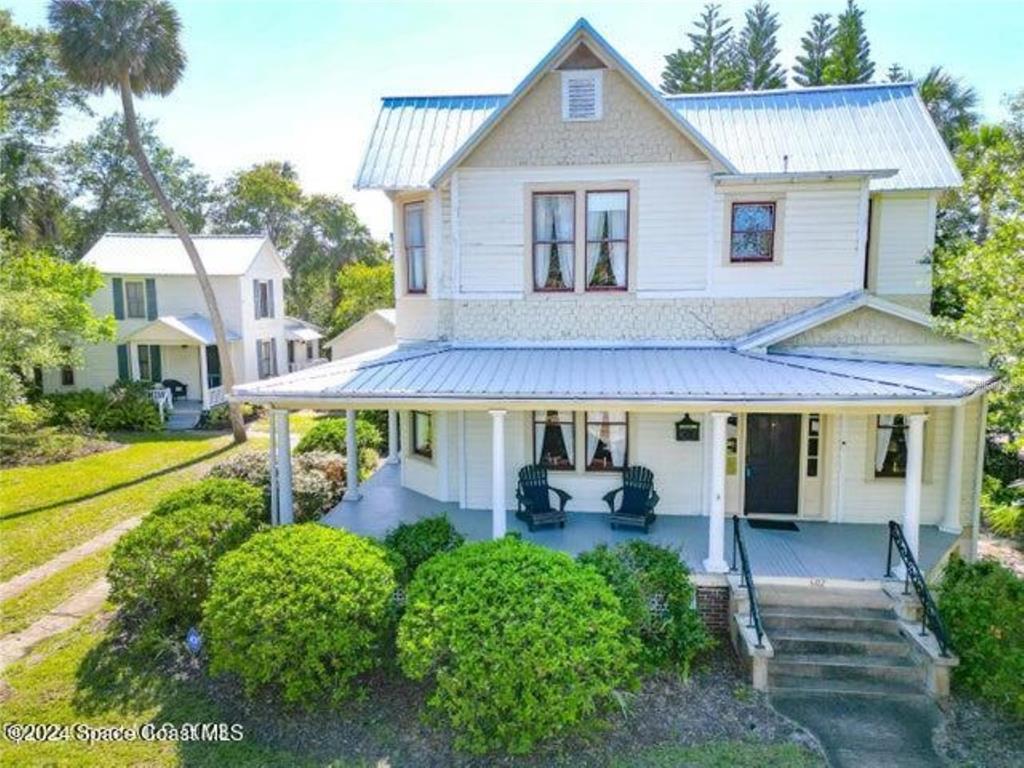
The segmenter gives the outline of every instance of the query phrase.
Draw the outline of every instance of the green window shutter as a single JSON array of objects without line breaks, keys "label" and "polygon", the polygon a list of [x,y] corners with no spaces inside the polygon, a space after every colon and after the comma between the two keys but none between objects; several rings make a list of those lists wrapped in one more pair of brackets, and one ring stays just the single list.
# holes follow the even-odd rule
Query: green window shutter
[{"label": "green window shutter", "polygon": [[146,305],[147,311],[147,319],[154,320],[158,317],[158,311],[156,289],[155,279],[146,277],[145,282]]},{"label": "green window shutter", "polygon": [[153,383],[162,381],[161,348],[159,345],[150,345],[150,357],[151,375]]},{"label": "green window shutter", "polygon": [[277,347],[276,342],[276,338],[271,338],[270,342],[271,350],[271,371],[274,376],[278,375]]},{"label": "green window shutter", "polygon": [[119,344],[116,349],[117,355],[118,379],[127,381],[129,378],[129,365],[128,346],[124,344]]},{"label": "green window shutter", "polygon": [[124,303],[123,282],[121,278],[112,278],[112,284],[113,300],[114,316],[116,320],[122,320],[125,318]]},{"label": "green window shutter", "polygon": [[268,283],[268,313],[271,318],[275,317],[274,296],[274,281],[270,280]]}]

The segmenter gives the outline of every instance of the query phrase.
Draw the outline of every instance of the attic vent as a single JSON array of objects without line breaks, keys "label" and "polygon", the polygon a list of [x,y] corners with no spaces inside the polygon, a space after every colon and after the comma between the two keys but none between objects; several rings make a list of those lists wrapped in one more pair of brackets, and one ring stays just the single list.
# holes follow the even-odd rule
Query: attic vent
[{"label": "attic vent", "polygon": [[562,116],[564,121],[589,121],[600,120],[602,115],[602,70],[575,70],[571,71],[562,71]]}]

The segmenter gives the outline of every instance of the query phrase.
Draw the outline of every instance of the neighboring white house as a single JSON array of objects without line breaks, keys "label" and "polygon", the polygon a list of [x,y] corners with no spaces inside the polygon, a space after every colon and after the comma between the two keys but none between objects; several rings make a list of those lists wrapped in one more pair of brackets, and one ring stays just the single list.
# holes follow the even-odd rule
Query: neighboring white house
[{"label": "neighboring white house", "polygon": [[287,344],[287,363],[289,372],[300,370],[327,361],[321,355],[321,341],[323,335],[320,329],[313,324],[298,318],[285,316],[285,332]]},{"label": "neighboring white house", "polygon": [[[622,467],[639,463],[654,470],[660,518],[707,516],[697,570],[712,576],[727,571],[725,514],[816,523],[874,523],[879,539],[871,553],[873,573],[884,563],[885,521],[901,520],[914,553],[922,526],[963,536],[976,529],[986,391],[995,383],[982,349],[970,340],[940,335],[928,313],[937,197],[962,181],[913,83],[663,97],[582,19],[509,95],[384,98],[358,178],[359,189],[380,189],[394,202],[396,347],[236,389],[237,398],[278,408],[389,408],[401,414],[401,486],[438,502],[437,509],[475,509],[496,537],[505,531],[520,468],[534,462],[548,467],[551,484],[570,492],[569,514],[606,511],[602,497],[621,482]],[[346,503],[358,520],[374,522],[369,491],[363,501]],[[572,519],[556,541],[571,548]],[[359,497],[352,477],[348,497]]]},{"label": "neighboring white house", "polygon": [[[97,315],[112,315],[117,321],[117,340],[85,347],[82,365],[69,369],[43,372],[43,389],[48,392],[106,388],[120,378],[150,381],[155,384],[173,380],[186,386],[185,403],[177,403],[178,410],[201,411],[225,401],[216,344],[202,293],[184,248],[175,235],[110,233],[103,236],[84,256],[82,262],[94,266],[103,275],[104,285],[90,300]],[[270,240],[264,236],[192,236],[209,275],[227,331],[237,381],[254,381],[288,371],[288,345],[297,321],[284,317],[284,283],[289,271]]]},{"label": "neighboring white house", "polygon": [[374,310],[326,343],[332,360],[338,360],[378,349],[395,345],[396,311],[392,308]]}]

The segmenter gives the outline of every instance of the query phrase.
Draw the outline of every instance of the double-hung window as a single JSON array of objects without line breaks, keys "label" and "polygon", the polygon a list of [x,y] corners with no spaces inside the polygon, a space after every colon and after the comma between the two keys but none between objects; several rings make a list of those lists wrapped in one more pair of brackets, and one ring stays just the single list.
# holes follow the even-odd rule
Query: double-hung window
[{"label": "double-hung window", "polygon": [[907,421],[903,415],[881,414],[876,417],[876,436],[874,454],[874,463],[875,477],[905,478],[907,466]]},{"label": "double-hung window", "polygon": [[137,347],[137,351],[139,374],[140,381],[153,381],[151,350],[149,345],[142,344]]},{"label": "double-hung window", "polygon": [[575,237],[575,193],[534,193],[533,198],[533,268],[534,290],[539,291],[572,291],[574,287]]},{"label": "double-hung window", "polygon": [[261,379],[270,377],[276,374],[276,347],[275,340],[272,339],[268,340],[258,340],[257,345],[258,359],[257,357],[258,369],[258,377]]},{"label": "double-hung window", "polygon": [[145,283],[142,281],[129,280],[124,283],[126,317],[131,318],[146,318],[145,293]]},{"label": "double-hung window", "polygon": [[774,248],[776,221],[776,206],[774,202],[735,202],[731,208],[730,262],[771,262],[774,258]]},{"label": "double-hung window", "polygon": [[597,411],[585,413],[586,435],[586,471],[607,471],[620,470],[626,467],[628,462],[628,423],[626,411]]},{"label": "double-hung window", "polygon": [[268,281],[259,280],[255,282],[255,303],[256,301],[255,315],[256,319],[271,318],[274,314],[273,289],[273,281]]},{"label": "double-hung window", "polygon": [[534,460],[536,464],[553,470],[572,470],[575,465],[575,421],[573,412],[551,410],[534,412],[533,421],[534,445]]},{"label": "double-hung window", "polygon": [[629,223],[629,193],[625,191],[592,191],[586,193],[586,264],[587,290],[627,290]]},{"label": "double-hung window", "polygon": [[431,413],[419,411],[412,411],[412,441],[414,454],[430,459],[433,455],[433,422]]},{"label": "double-hung window", "polygon": [[417,202],[404,205],[404,249],[406,261],[406,285],[408,293],[425,293],[427,288],[426,267],[425,210],[423,202]]}]

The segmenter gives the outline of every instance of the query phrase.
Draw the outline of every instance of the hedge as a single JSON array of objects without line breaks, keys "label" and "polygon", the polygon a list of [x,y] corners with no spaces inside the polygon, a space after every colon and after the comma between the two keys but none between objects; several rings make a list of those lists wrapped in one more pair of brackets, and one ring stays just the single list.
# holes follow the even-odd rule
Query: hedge
[{"label": "hedge", "polygon": [[[347,422],[345,418],[326,417],[318,420],[314,425],[300,440],[295,449],[296,454],[318,451],[347,454]],[[382,447],[383,441],[381,432],[372,423],[356,418],[356,439],[358,448],[370,448],[378,452]]]},{"label": "hedge", "polygon": [[407,583],[420,565],[439,553],[450,551],[464,543],[464,538],[445,516],[422,519],[414,523],[402,523],[386,535],[384,542],[386,546],[401,556],[405,564],[405,569],[398,575],[401,583]]},{"label": "hedge", "polygon": [[159,516],[169,514],[178,510],[204,505],[211,505],[242,512],[252,523],[254,527],[269,521],[265,501],[259,489],[241,480],[211,477],[186,486],[163,496],[152,510],[152,514]]}]

